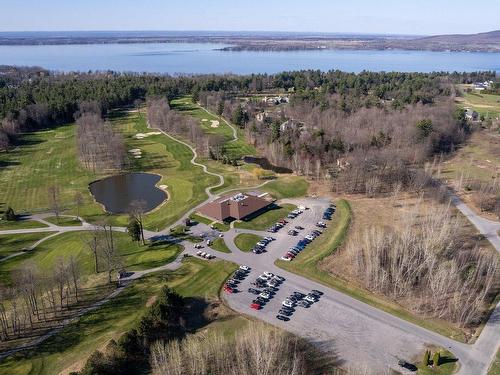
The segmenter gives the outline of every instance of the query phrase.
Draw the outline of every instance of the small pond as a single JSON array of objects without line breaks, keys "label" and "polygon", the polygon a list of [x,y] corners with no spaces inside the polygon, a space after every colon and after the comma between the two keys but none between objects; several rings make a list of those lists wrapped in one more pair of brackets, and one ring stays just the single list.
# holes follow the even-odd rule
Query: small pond
[{"label": "small pond", "polygon": [[292,170],[287,168],[274,165],[266,158],[262,157],[244,156],[243,159],[244,162],[249,163],[255,164],[259,165],[263,169],[272,171],[276,173],[285,174],[289,174],[294,172]]},{"label": "small pond", "polygon": [[89,189],[97,202],[102,204],[107,212],[115,214],[121,214],[129,212],[131,203],[135,201],[144,201],[144,211],[150,211],[159,206],[167,198],[167,194],[162,190],[155,186],[160,181],[161,177],[157,175],[145,173],[129,173],[120,175],[113,176],[94,182],[89,185]]}]

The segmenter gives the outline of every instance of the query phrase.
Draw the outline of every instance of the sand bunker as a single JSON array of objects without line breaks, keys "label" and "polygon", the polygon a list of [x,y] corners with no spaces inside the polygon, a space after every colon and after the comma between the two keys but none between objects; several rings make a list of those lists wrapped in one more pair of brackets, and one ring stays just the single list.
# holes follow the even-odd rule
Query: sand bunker
[{"label": "sand bunker", "polygon": [[142,157],[142,153],[141,149],[132,149],[128,151],[135,159],[140,159]]},{"label": "sand bunker", "polygon": [[159,185],[159,188],[163,190],[165,190],[169,187],[166,185]]},{"label": "sand bunker", "polygon": [[211,120],[211,127],[214,128],[218,128],[219,126],[219,121],[215,120]]},{"label": "sand bunker", "polygon": [[149,137],[147,136],[160,135],[163,133],[159,132],[149,132],[147,133],[139,133],[134,136],[135,139],[143,139]]},{"label": "sand bunker", "polygon": [[208,122],[208,119],[204,118],[203,117],[202,122]]}]

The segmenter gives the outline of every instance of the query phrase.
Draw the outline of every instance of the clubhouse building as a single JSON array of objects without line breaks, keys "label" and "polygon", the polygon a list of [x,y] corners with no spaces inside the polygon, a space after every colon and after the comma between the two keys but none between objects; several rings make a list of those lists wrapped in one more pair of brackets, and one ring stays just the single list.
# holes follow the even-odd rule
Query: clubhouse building
[{"label": "clubhouse building", "polygon": [[224,196],[206,204],[199,209],[199,212],[203,215],[214,219],[220,221],[241,220],[253,215],[257,214],[265,209],[274,202],[264,198],[267,194],[249,194],[237,193],[239,194],[228,196]]}]

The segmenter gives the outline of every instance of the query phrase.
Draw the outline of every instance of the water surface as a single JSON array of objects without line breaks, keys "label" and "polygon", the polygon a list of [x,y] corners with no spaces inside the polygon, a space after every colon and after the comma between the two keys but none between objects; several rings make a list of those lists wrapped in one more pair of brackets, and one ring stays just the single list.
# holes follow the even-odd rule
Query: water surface
[{"label": "water surface", "polygon": [[439,71],[467,71],[490,70],[500,72],[500,53],[437,52],[388,50],[380,51],[329,50],[307,51],[265,52],[247,51],[239,52],[219,51],[224,45],[219,44],[181,43],[143,43],[141,44],[102,44],[66,45],[0,46],[0,65],[8,65],[41,66],[48,69],[62,71],[112,70],[116,71],[179,74],[200,73],[233,73],[237,74],[266,73],[306,69],[330,70],[335,69],[351,72],[359,72],[363,70],[378,71],[422,72]]},{"label": "water surface", "polygon": [[106,211],[115,214],[120,214],[130,212],[131,204],[135,201],[143,201],[145,212],[150,211],[159,206],[167,197],[166,193],[155,186],[161,178],[157,175],[145,173],[129,173],[120,175],[113,176],[91,183],[89,188],[96,201],[100,203],[104,206]]}]

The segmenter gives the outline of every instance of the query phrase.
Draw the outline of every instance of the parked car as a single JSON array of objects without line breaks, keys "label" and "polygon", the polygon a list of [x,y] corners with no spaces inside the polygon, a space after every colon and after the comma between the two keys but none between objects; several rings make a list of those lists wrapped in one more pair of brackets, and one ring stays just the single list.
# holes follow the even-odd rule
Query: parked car
[{"label": "parked car", "polygon": [[248,292],[252,294],[257,295],[261,293],[260,290],[254,288],[250,288],[249,287]]},{"label": "parked car", "polygon": [[318,296],[322,296],[324,293],[318,290],[313,290],[312,289],[311,294]]},{"label": "parked car", "polygon": [[269,300],[271,298],[270,294],[266,292],[263,292],[259,294],[259,297],[263,298],[267,300]]},{"label": "parked car", "polygon": [[306,300],[302,300],[298,302],[297,305],[301,307],[306,308],[310,307],[311,304],[307,301]]},{"label": "parked car", "polygon": [[276,318],[282,321],[286,321],[285,322],[290,320],[290,318],[282,315],[277,315]]},{"label": "parked car", "polygon": [[283,309],[281,309],[277,312],[280,314],[286,316],[290,316],[294,313],[292,311]]},{"label": "parked car", "polygon": [[317,301],[317,298],[314,296],[310,294],[306,296],[305,299],[307,301],[313,303]]},{"label": "parked car", "polygon": [[249,271],[251,268],[248,266],[244,265],[240,265],[239,268],[241,270],[245,271]]},{"label": "parked car", "polygon": [[280,259],[284,261],[291,261],[292,259],[292,258],[285,255],[280,258]]},{"label": "parked car", "polygon": [[286,307],[291,307],[289,308],[293,307],[293,302],[289,300],[286,300],[282,302],[282,305]]},{"label": "parked car", "polygon": [[250,303],[250,308],[257,310],[260,310],[261,309],[261,305],[257,303],[252,303],[251,305]]}]

